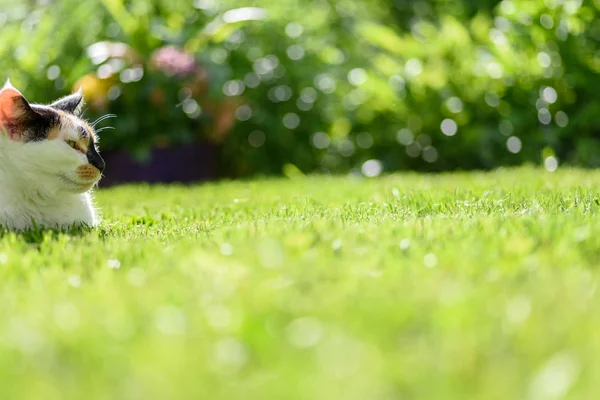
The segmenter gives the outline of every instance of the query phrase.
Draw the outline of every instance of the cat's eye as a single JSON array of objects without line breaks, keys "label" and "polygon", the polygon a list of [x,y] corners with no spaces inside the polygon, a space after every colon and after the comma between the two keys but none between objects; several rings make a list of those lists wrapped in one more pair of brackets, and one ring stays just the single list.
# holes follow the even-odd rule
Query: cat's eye
[{"label": "cat's eye", "polygon": [[74,149],[78,150],[78,149],[76,141],[72,140],[67,140],[66,142],[68,145]]}]

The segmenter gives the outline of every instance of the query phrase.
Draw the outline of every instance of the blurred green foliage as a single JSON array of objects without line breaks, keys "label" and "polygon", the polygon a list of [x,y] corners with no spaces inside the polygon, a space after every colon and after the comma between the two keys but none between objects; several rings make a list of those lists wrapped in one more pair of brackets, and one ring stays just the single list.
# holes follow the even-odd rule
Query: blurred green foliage
[{"label": "blurred green foliage", "polygon": [[533,162],[555,169],[557,160],[587,166],[600,166],[600,105],[598,73],[600,69],[600,1],[562,0],[411,1],[407,0],[268,0],[245,2],[226,0],[49,1],[8,2],[0,8],[0,70],[33,101],[47,101],[81,85],[91,105],[86,115],[91,119],[110,112],[119,115],[112,123],[116,130],[102,133],[103,150],[124,148],[143,159],[152,148],[206,139],[222,143],[221,172],[226,175],[280,174],[286,170],[347,172],[361,170],[368,175],[396,169],[437,170],[483,168]]}]

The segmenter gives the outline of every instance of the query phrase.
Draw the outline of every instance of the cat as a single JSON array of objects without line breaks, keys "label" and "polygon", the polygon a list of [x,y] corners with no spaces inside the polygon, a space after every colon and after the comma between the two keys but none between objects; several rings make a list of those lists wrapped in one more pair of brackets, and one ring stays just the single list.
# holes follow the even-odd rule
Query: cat
[{"label": "cat", "polygon": [[0,92],[0,227],[20,231],[35,228],[50,228],[65,229],[80,226],[95,227],[98,223],[98,214],[93,202],[91,191],[100,179],[105,168],[105,163],[97,150],[97,137],[93,127],[80,117],[84,101],[81,90],[58,100],[49,105],[30,104],[21,93],[8,80]]}]

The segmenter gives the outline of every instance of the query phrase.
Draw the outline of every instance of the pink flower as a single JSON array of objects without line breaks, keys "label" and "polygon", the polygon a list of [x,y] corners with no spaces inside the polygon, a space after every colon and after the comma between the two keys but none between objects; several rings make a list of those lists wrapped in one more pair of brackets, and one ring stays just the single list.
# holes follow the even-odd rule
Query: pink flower
[{"label": "pink flower", "polygon": [[197,72],[199,67],[193,55],[181,49],[174,46],[165,46],[156,50],[151,57],[151,65],[164,73],[168,76],[186,77],[191,76]]}]

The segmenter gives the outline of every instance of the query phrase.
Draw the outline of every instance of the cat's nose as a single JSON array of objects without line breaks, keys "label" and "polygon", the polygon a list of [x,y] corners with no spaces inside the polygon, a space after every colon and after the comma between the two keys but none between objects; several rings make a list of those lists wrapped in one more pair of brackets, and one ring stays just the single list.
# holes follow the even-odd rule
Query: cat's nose
[{"label": "cat's nose", "polygon": [[104,160],[99,156],[89,160],[89,163],[98,169],[102,174],[105,169],[106,165]]},{"label": "cat's nose", "polygon": [[86,153],[89,164],[95,167],[102,173],[104,170],[106,166],[105,162],[101,156],[98,153],[93,145],[88,147],[87,155]]}]

